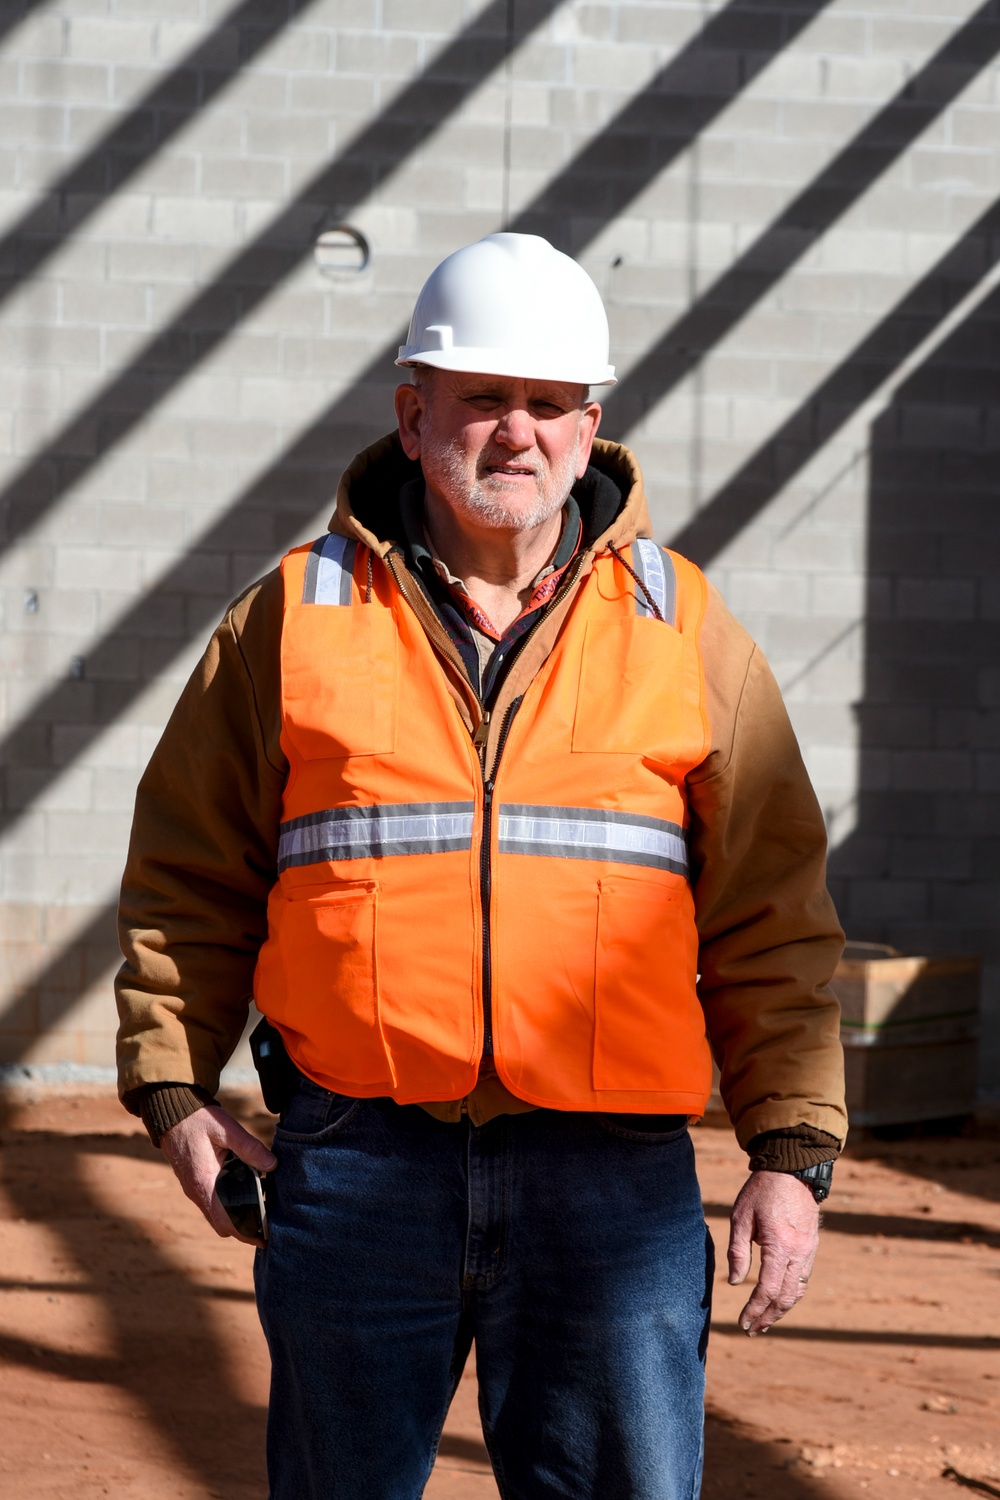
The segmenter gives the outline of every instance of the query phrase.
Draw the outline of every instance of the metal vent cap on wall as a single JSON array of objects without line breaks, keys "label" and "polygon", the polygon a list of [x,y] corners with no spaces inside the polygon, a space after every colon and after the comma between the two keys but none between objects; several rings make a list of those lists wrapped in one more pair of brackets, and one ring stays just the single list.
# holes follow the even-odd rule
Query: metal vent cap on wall
[{"label": "metal vent cap on wall", "polygon": [[358,229],[342,224],[337,224],[325,228],[320,232],[314,247],[314,260],[321,274],[330,279],[347,279],[362,273],[369,264],[371,253],[368,241]]}]

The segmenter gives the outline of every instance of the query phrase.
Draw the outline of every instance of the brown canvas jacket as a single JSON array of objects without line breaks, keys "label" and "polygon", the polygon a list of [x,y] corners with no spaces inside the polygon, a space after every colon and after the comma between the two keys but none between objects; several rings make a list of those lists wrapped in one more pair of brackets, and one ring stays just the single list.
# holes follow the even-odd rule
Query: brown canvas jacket
[{"label": "brown canvas jacket", "polygon": [[[279,650],[283,597],[277,570],[247,590],[230,608],[186,687],[140,783],[119,914],[124,963],[118,978],[120,1091],[135,1111],[144,1085],[185,1082],[211,1094],[245,1026],[257,952],[266,935],[266,901],[274,881],[282,795],[288,767],[280,743]],[[700,638],[713,743],[704,761],[688,779],[691,857],[700,940],[700,989],[711,1046],[720,1066],[722,1096],[744,1148],[760,1134],[806,1125],[842,1141],[846,1132],[838,1005],[826,988],[844,941],[825,884],[825,829],[777,686],[761,654],[712,588]],[[416,471],[392,435],[362,452],[342,477],[330,529],[362,540],[392,572],[438,650],[451,692],[471,733],[482,721],[482,709],[451,641],[406,565],[399,543],[377,532],[387,503]],[[596,552],[651,534],[640,469],[627,448],[598,440],[593,461],[616,474],[628,498],[610,526],[575,558],[559,591],[516,658],[491,714],[488,764],[507,703],[523,692],[546,658]],[[480,1084],[477,1113],[483,1118],[515,1104],[495,1078]],[[433,1113],[456,1118],[462,1103],[453,1100]]]}]

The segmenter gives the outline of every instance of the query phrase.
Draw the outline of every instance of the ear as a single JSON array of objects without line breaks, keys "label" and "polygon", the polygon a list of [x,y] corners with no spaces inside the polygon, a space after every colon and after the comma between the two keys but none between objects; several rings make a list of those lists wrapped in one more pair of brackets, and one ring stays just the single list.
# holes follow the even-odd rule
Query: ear
[{"label": "ear", "polygon": [[576,471],[576,479],[583,477],[590,461],[593,442],[599,426],[602,414],[602,408],[598,402],[589,401],[584,404],[581,413],[578,440],[578,461]]},{"label": "ear", "polygon": [[419,460],[421,450],[420,435],[422,419],[425,407],[424,393],[420,388],[410,383],[405,383],[398,386],[393,397],[400,439],[405,455],[413,461]]}]

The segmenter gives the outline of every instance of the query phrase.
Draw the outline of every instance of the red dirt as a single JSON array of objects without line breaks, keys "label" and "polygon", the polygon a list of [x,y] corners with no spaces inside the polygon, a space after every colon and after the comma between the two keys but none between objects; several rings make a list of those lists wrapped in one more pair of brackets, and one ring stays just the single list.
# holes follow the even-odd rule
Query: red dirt
[{"label": "red dirt", "polygon": [[[267,1367],[251,1291],[250,1251],[212,1234],[176,1189],[161,1157],[107,1094],[15,1090],[0,1099],[3,1178],[0,1202],[0,1489],[19,1500],[85,1500],[101,1494],[140,1500],[249,1500],[266,1495],[262,1456]],[[1000,1495],[1000,1130],[982,1125],[956,1137],[854,1144],[838,1169],[817,1269],[808,1296],[783,1326],[751,1342],[734,1329],[744,1294],[724,1283],[725,1212],[743,1177],[743,1159],[728,1130],[703,1128],[696,1133],[704,1197],[720,1260],[710,1366],[705,1500],[841,1500],[863,1493],[872,1500]],[[454,1403],[428,1500],[496,1500],[475,1413],[475,1374],[469,1369]],[[247,1098],[228,1101],[262,1135],[270,1125]]]}]

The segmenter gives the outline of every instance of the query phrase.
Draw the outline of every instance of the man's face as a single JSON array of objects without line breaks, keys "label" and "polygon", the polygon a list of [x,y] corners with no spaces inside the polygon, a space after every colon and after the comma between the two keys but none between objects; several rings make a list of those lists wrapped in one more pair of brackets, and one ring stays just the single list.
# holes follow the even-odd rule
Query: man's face
[{"label": "man's face", "polygon": [[403,385],[396,391],[396,407],[403,449],[411,459],[420,459],[430,498],[479,528],[518,531],[536,528],[561,509],[575,480],[585,473],[601,410],[597,403],[585,401],[586,389],[579,385],[481,375],[424,368],[420,373],[420,385]]}]

